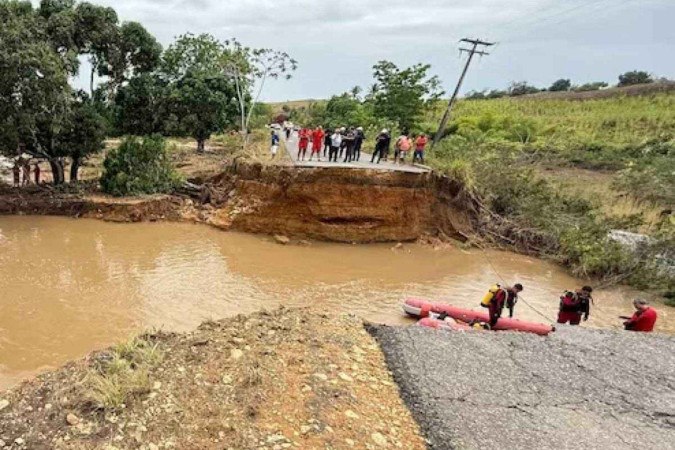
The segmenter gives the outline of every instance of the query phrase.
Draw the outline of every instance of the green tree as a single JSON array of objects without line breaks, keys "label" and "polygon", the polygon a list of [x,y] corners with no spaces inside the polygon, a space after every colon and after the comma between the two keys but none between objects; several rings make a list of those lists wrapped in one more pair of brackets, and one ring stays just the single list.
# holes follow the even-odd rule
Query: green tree
[{"label": "green tree", "polygon": [[419,64],[400,70],[394,63],[387,61],[381,61],[373,67],[375,78],[377,82],[372,99],[375,115],[396,122],[403,130],[409,130],[415,127],[423,113],[425,106],[431,102],[438,99],[443,93],[440,88],[440,82],[437,76],[428,76],[430,66]]},{"label": "green tree", "polygon": [[560,79],[556,81],[547,89],[552,92],[568,91],[572,88],[572,84],[570,79]]},{"label": "green tree", "polygon": [[64,125],[58,145],[58,150],[60,154],[71,156],[70,181],[78,181],[78,171],[82,161],[91,155],[98,152],[103,149],[106,135],[106,124],[105,120],[98,112],[92,101],[87,98],[76,103],[72,109],[68,120]]},{"label": "green tree", "polygon": [[205,148],[205,142],[213,133],[223,130],[225,126],[235,124],[238,111],[237,104],[237,91],[234,81],[222,71],[222,63],[225,53],[225,47],[211,35],[203,34],[198,36],[187,34],[179,37],[165,52],[161,66],[160,77],[168,84],[167,105],[169,132],[192,136],[197,142],[197,151],[202,152]]},{"label": "green tree", "polygon": [[121,87],[116,94],[113,110],[115,132],[120,134],[135,135],[149,135],[157,133],[164,133],[166,129],[167,110],[168,106],[167,99],[168,92],[167,83],[156,74],[142,73],[130,79],[128,83]]},{"label": "green tree", "polygon": [[[46,159],[51,167],[56,185],[64,181],[64,159],[69,157],[78,163],[88,152],[82,153],[82,142],[97,142],[99,127],[87,126],[80,131],[95,133],[88,137],[81,135],[74,140],[72,124],[72,118],[84,112],[79,110],[80,97],[67,82],[78,73],[80,56],[88,56],[99,61],[109,61],[110,56],[119,50],[119,41],[110,37],[115,35],[117,16],[112,9],[99,7],[86,3],[77,4],[71,0],[43,0],[37,9],[33,8],[30,2],[8,1],[0,2],[0,99],[0,140],[3,144],[1,151],[12,153],[19,147],[36,157]],[[87,111],[86,118],[95,123],[98,119]],[[74,146],[66,145],[70,142],[79,143]]]},{"label": "green tree", "polygon": [[540,92],[540,89],[534,86],[530,85],[525,81],[519,82],[511,82],[508,89],[508,96],[518,96]]},{"label": "green tree", "polygon": [[297,62],[286,53],[268,48],[253,49],[245,46],[233,39],[226,42],[227,47],[221,59],[224,73],[234,81],[238,109],[240,117],[239,121],[242,138],[242,144],[245,150],[247,144],[252,114],[259,100],[268,79],[277,79],[281,77],[289,80],[292,76],[292,72],[297,69]]},{"label": "green tree", "polygon": [[104,171],[100,181],[104,192],[117,196],[140,194],[164,193],[172,191],[178,184],[180,180],[174,171],[166,151],[165,140],[160,136],[155,135],[141,139],[134,137],[127,137],[118,148],[109,152],[104,161]]},{"label": "green tree", "polygon": [[636,71],[630,71],[623,74],[619,75],[619,82],[618,86],[620,87],[639,84],[648,84],[654,81],[652,76],[647,72],[634,70]]}]

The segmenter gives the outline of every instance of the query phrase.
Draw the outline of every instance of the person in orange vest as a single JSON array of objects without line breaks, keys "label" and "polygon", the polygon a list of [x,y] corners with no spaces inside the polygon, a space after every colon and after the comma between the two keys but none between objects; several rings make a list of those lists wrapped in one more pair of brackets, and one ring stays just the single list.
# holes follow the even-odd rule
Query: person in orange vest
[{"label": "person in orange vest", "polygon": [[322,126],[318,126],[312,133],[312,149],[311,154],[309,160],[311,161],[316,153],[318,161],[320,161],[321,153],[320,153],[323,145],[324,133]]},{"label": "person in orange vest", "polygon": [[495,326],[499,318],[500,319],[505,305],[509,310],[509,317],[513,317],[514,307],[517,302],[519,293],[523,291],[523,286],[519,282],[512,287],[499,288],[494,294],[488,306],[490,322],[489,323],[491,328]]},{"label": "person in orange vest", "polygon": [[304,161],[310,138],[310,132],[307,128],[302,128],[299,132],[299,141],[298,146],[299,150],[297,159]]},{"label": "person in orange vest", "polygon": [[582,315],[584,321],[588,320],[590,312],[590,304],[592,300],[591,295],[593,289],[589,286],[585,286],[580,290],[575,292],[567,291],[560,298],[560,304],[557,322],[560,324],[570,323],[570,325],[579,325],[582,319]]},{"label": "person in orange vest", "polygon": [[636,310],[632,317],[621,316],[620,318],[625,320],[624,325],[625,330],[639,332],[652,332],[658,317],[658,315],[655,309],[651,307],[647,301],[642,299],[636,299],[633,303]]}]

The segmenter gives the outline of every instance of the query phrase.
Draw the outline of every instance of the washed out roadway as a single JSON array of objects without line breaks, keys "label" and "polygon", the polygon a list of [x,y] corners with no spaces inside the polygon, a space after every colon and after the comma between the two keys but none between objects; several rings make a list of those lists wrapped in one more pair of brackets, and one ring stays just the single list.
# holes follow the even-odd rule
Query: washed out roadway
[{"label": "washed out roadway", "polygon": [[675,449],[675,337],[564,327],[547,338],[521,333],[451,333],[416,327],[394,327],[380,326],[370,329],[381,345],[405,401],[424,432],[432,450],[457,449],[631,449]]}]

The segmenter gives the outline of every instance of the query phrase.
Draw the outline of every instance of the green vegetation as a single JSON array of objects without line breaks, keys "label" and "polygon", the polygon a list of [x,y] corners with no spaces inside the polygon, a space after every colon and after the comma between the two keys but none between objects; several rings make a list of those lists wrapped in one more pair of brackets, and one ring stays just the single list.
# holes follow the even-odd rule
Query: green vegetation
[{"label": "green vegetation", "polygon": [[149,374],[149,370],[157,366],[163,360],[163,355],[158,346],[143,338],[133,338],[128,341],[118,345],[100,357],[95,365],[90,369],[84,384],[85,389],[84,398],[85,405],[96,410],[113,411],[118,410],[135,397],[150,392],[151,386]]},{"label": "green vegetation", "polygon": [[[85,3],[76,4],[73,0],[41,0],[39,8],[33,8],[30,2],[4,1],[0,4],[0,99],[0,151],[8,155],[15,155],[18,149],[50,163],[56,185],[64,181],[64,158],[73,158],[76,173],[81,159],[100,148],[102,117],[88,109],[81,109],[80,105],[87,100],[85,94],[76,91],[69,83],[69,78],[78,74],[79,57],[88,57],[93,63],[95,71],[108,77],[106,90],[113,91],[125,80],[128,73],[141,73],[152,68],[161,49],[154,39],[138,24],[119,24],[114,10]],[[86,118],[86,127],[76,131],[80,117]]]},{"label": "green vegetation", "polygon": [[118,148],[111,151],[104,160],[104,172],[100,181],[103,191],[112,195],[119,196],[139,194],[167,193],[172,191],[180,181],[172,166],[167,154],[165,140],[160,136],[156,135],[140,139],[135,137],[127,137]]},{"label": "green vegetation", "polygon": [[[675,227],[671,209],[675,198],[675,94],[659,94],[639,97],[620,97],[583,101],[535,99],[502,99],[487,101],[462,101],[457,104],[449,133],[428,160],[433,167],[463,180],[481,197],[486,208],[501,219],[487,221],[485,226],[489,236],[500,242],[551,257],[571,267],[576,274],[615,280],[628,280],[635,285],[671,289],[675,281],[656,264],[656,256],[673,259]],[[650,234],[657,241],[637,253],[631,253],[608,237],[610,229],[620,229]],[[420,127],[433,130],[441,111],[440,104]],[[639,208],[627,212],[619,206],[628,197]],[[610,180],[602,191],[592,184]],[[597,175],[577,178],[593,170]]]}]

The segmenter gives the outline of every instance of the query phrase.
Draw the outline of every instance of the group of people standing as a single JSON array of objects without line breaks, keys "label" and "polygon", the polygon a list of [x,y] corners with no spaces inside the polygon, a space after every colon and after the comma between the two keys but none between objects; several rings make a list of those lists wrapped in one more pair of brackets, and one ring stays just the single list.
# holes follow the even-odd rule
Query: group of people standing
[{"label": "group of people standing", "polygon": [[[363,127],[343,127],[332,130],[319,126],[314,129],[304,128],[298,129],[298,149],[297,160],[305,162],[309,150],[309,161],[313,161],[315,154],[318,162],[327,157],[329,162],[338,162],[338,158],[344,163],[361,160],[361,151],[366,138]],[[424,155],[428,141],[426,134],[413,135],[412,137],[407,133],[403,133],[394,142],[394,149],[393,162],[402,164],[406,162],[408,155],[412,153],[412,163],[424,163]],[[376,136],[374,148],[370,162],[379,164],[383,159],[386,163],[389,159],[392,141],[389,130],[384,129]],[[271,153],[274,158],[279,144],[279,137],[276,132],[272,131]],[[286,128],[286,138],[290,139],[293,129]]]},{"label": "group of people standing", "polygon": [[[561,295],[557,320],[557,324],[564,324],[577,325],[589,319],[591,306],[593,299],[591,295],[594,290],[589,286],[584,286],[576,291],[566,291]],[[515,306],[518,300],[518,296],[524,289],[522,284],[518,283],[512,286],[502,287],[498,285],[492,286],[480,304],[489,310],[489,326],[494,328],[506,307],[509,311],[509,317],[513,318]],[[631,316],[621,316],[625,330],[640,332],[652,332],[658,317],[656,310],[650,306],[646,300],[637,299],[632,302],[636,312]]]},{"label": "group of people standing", "polygon": [[[14,187],[26,186],[31,184],[31,165],[30,160],[24,159],[16,159],[12,168],[13,176],[13,183]],[[34,176],[34,184],[39,185],[41,181],[41,171],[39,163],[35,163],[32,171]]]}]

